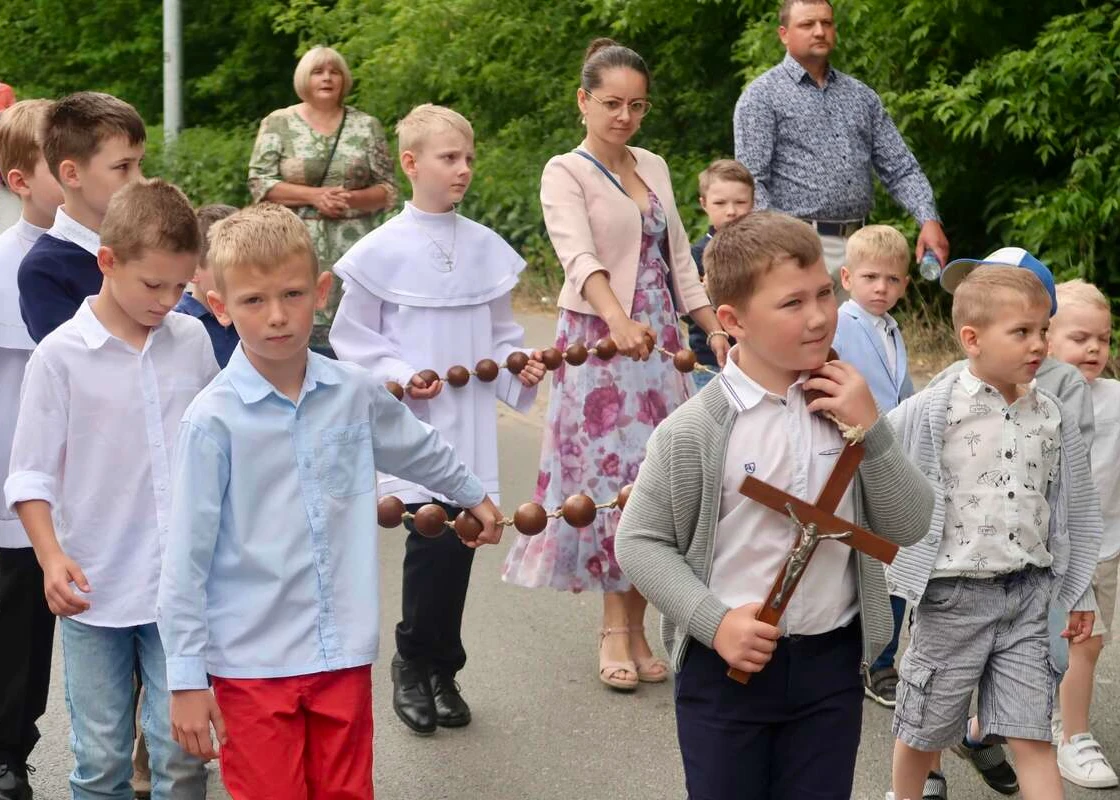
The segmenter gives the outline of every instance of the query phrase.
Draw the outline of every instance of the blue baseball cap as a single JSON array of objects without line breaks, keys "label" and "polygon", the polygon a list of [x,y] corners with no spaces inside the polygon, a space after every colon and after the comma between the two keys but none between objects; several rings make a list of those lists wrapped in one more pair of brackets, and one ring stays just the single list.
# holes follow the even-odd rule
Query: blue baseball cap
[{"label": "blue baseball cap", "polygon": [[1051,299],[1051,317],[1055,314],[1058,308],[1054,276],[1048,267],[1025,249],[1018,247],[1004,247],[990,254],[983,259],[956,259],[947,264],[941,273],[940,282],[945,291],[953,293],[962,280],[978,266],[989,265],[1020,267],[1028,269],[1036,275],[1046,289]]}]

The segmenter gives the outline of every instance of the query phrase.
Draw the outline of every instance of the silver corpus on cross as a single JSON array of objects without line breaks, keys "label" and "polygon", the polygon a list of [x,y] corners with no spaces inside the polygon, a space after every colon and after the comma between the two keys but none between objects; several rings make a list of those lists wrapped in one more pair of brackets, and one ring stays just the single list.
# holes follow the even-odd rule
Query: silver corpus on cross
[{"label": "silver corpus on cross", "polygon": [[832,534],[820,534],[815,523],[804,524],[798,518],[792,505],[787,503],[785,507],[789,516],[798,530],[798,542],[786,560],[786,566],[780,589],[774,597],[771,603],[772,608],[777,609],[781,608],[785,595],[797,582],[820,542],[827,540],[842,540],[852,537],[852,531]]}]

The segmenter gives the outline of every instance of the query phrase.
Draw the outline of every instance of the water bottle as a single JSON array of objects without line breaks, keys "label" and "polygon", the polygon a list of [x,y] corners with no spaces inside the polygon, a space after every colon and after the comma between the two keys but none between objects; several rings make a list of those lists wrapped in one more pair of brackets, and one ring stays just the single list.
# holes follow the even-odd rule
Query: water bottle
[{"label": "water bottle", "polygon": [[926,249],[920,262],[919,270],[922,277],[928,280],[937,280],[940,276],[942,266],[936,254],[930,249]]}]

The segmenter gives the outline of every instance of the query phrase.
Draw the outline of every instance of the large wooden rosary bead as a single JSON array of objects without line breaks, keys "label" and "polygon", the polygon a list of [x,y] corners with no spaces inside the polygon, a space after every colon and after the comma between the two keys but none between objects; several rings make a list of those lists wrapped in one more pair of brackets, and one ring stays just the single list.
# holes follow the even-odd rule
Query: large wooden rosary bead
[{"label": "large wooden rosary bead", "polygon": [[492,382],[498,377],[499,371],[499,366],[493,359],[483,359],[476,364],[475,371],[477,377],[484,382]]},{"label": "large wooden rosary bead", "polygon": [[447,382],[453,387],[459,388],[464,386],[469,382],[470,374],[469,370],[465,366],[457,365],[452,367],[448,370],[447,377]]},{"label": "large wooden rosary bead", "polygon": [[401,524],[406,510],[404,503],[396,496],[388,495],[379,499],[377,506],[377,513],[378,523],[381,527],[388,528],[395,528]]},{"label": "large wooden rosary bead", "polygon": [[425,382],[426,387],[430,386],[440,380],[438,373],[430,369],[425,369],[418,373],[418,377]]},{"label": "large wooden rosary bead", "polygon": [[459,538],[464,542],[470,543],[476,541],[483,529],[482,523],[468,510],[463,510],[457,516],[454,523],[454,529]]},{"label": "large wooden rosary bead", "polygon": [[690,373],[695,369],[697,361],[696,354],[692,350],[682,349],[676,352],[673,357],[673,366],[680,372],[685,374]]},{"label": "large wooden rosary bead", "polygon": [[433,504],[428,504],[421,507],[414,515],[413,523],[416,530],[422,537],[433,538],[440,536],[444,531],[448,518],[444,509],[440,506]]},{"label": "large wooden rosary bead", "polygon": [[546,369],[550,371],[554,371],[560,367],[564,361],[564,356],[559,350],[553,347],[549,347],[544,350],[541,355],[542,361]]},{"label": "large wooden rosary bead", "polygon": [[586,362],[588,355],[588,348],[582,343],[576,343],[569,346],[564,353],[564,358],[570,366],[579,366]]},{"label": "large wooden rosary bead", "polygon": [[562,516],[567,523],[576,528],[585,528],[592,524],[597,514],[595,503],[590,497],[584,494],[578,494],[568,497],[564,502],[561,509]]},{"label": "large wooden rosary bead", "polygon": [[515,528],[522,534],[529,536],[537,535],[545,529],[548,519],[546,511],[540,504],[533,502],[528,502],[520,505],[514,516],[513,523]]},{"label": "large wooden rosary bead", "polygon": [[633,488],[633,484],[627,484],[620,489],[617,499],[617,506],[620,511],[624,509],[630,497]]},{"label": "large wooden rosary bead", "polygon": [[596,356],[603,360],[608,360],[614,357],[618,353],[616,343],[609,337],[604,337],[595,344],[593,349]]},{"label": "large wooden rosary bead", "polygon": [[402,385],[395,381],[388,381],[385,385],[386,389],[398,400],[403,400],[405,392]]},{"label": "large wooden rosary bead", "polygon": [[509,371],[512,375],[518,375],[523,371],[529,360],[529,356],[520,351],[514,351],[507,357],[506,366]]}]

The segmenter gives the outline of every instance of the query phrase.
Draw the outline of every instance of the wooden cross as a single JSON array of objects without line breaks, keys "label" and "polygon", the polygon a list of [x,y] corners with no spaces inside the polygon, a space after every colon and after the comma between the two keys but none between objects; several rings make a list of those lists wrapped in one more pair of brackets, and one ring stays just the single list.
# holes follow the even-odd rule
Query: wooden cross
[{"label": "wooden cross", "polygon": [[[780,513],[790,517],[798,531],[798,539],[785,564],[779,572],[768,597],[759,612],[758,619],[771,625],[778,624],[814,552],[821,541],[836,540],[887,564],[892,562],[898,550],[897,545],[834,514],[856,473],[864,452],[862,443],[851,443],[843,449],[815,504],[811,504],[750,476],[746,477],[740,489],[742,494]],[[728,672],[729,677],[745,685],[751,675],[731,667]]]}]

